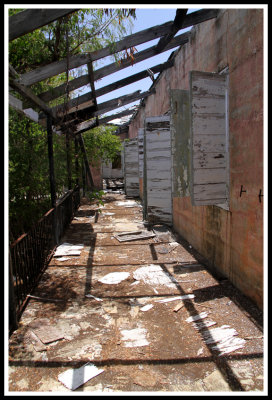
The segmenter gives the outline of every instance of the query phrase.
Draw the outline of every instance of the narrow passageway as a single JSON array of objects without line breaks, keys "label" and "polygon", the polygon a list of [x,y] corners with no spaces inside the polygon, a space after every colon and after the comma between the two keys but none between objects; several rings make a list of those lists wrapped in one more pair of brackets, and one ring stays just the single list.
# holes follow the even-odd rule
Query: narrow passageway
[{"label": "narrow passageway", "polygon": [[[164,391],[171,392],[238,391],[263,390],[263,338],[259,310],[235,289],[229,281],[216,278],[207,269],[204,262],[189,244],[185,242],[165,225],[147,226],[143,223],[141,201],[126,198],[123,194],[108,193],[104,198],[105,203],[100,212],[96,204],[82,203],[77,212],[34,293],[30,298],[17,329],[10,338],[9,391],[70,392],[69,384],[74,385],[74,391],[123,392]],[[88,362],[97,368],[97,375],[76,387],[80,381],[76,372]],[[142,231],[142,236],[153,233],[153,237],[130,240],[121,234]],[[60,377],[66,370],[71,370],[71,376]]]}]

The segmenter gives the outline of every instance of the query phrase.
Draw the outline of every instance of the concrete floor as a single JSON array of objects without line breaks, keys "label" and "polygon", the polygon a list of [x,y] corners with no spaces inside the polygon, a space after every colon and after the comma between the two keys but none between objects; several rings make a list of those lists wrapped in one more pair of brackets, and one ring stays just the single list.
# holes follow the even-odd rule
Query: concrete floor
[{"label": "concrete floor", "polygon": [[[153,238],[121,243],[113,236],[119,233],[146,229],[143,223],[141,203],[119,194],[107,194],[102,212],[98,212],[96,205],[82,204],[62,240],[74,245],[84,245],[79,255],[67,255],[64,259],[53,257],[23,314],[18,328],[12,335],[9,342],[9,392],[57,392],[71,392],[58,378],[59,374],[70,369],[74,371],[87,363],[93,363],[102,372],[76,389],[72,393],[87,392],[107,393],[156,392],[190,392],[260,392],[264,391],[262,315],[260,311],[225,279],[216,278],[206,268],[203,260],[189,244],[164,227],[157,227],[157,235]],[[241,347],[221,355],[219,343],[208,343],[215,335],[213,329],[228,325],[228,329],[235,329]],[[204,313],[201,320],[206,326],[196,328],[193,322],[185,321],[190,317]],[[187,298],[178,298],[190,294]],[[179,304],[181,309],[175,311]]]}]

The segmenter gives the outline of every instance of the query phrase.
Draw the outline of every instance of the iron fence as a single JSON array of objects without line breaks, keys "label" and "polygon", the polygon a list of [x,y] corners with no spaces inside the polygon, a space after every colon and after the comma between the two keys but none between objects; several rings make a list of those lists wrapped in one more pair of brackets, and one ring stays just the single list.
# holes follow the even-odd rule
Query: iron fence
[{"label": "iron fence", "polygon": [[37,284],[42,274],[49,262],[55,248],[58,244],[62,235],[73,217],[80,203],[80,192],[78,186],[76,188],[67,192],[62,198],[57,201],[57,205],[46,213],[32,228],[28,233],[21,236],[14,242],[10,245],[9,252],[9,329],[11,333],[16,328],[18,321],[26,303],[28,296]]}]

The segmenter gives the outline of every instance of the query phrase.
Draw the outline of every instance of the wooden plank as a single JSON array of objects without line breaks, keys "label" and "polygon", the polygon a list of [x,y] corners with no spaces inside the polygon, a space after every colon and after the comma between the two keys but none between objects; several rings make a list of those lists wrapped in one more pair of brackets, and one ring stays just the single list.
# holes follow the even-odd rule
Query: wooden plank
[{"label": "wooden plank", "polygon": [[[169,32],[172,26],[172,21],[156,26],[155,26],[128,36],[118,42],[116,42],[114,46],[110,46],[90,53],[80,54],[70,57],[69,63],[70,63],[69,67],[72,69],[88,63],[122,51],[130,47],[135,46],[160,37],[163,36]],[[44,67],[40,67],[21,76],[20,82],[27,86],[31,85],[66,71],[67,65],[66,60],[62,60],[50,64]],[[216,17],[219,10],[201,10],[195,13],[192,13],[185,17],[182,27],[185,28]]]},{"label": "wooden plank", "polygon": [[56,205],[56,198],[57,200],[56,191],[55,179],[54,166],[53,143],[52,121],[52,119],[50,115],[48,115],[47,118],[47,134],[48,150],[49,170],[50,189],[51,199],[51,205],[53,209]]},{"label": "wooden plank", "polygon": [[[133,115],[133,111],[129,109],[128,109],[119,113],[113,114],[106,117],[100,119],[99,121],[100,125],[103,124],[110,122],[117,118],[120,118],[127,115]],[[86,131],[95,127],[95,121],[93,120],[91,121],[87,121],[80,124],[76,126],[75,132],[76,134],[85,132]]]},{"label": "wooden plank", "polygon": [[175,18],[173,22],[172,26],[169,32],[164,36],[160,39],[156,47],[156,48],[155,52],[160,53],[172,39],[179,30],[182,29],[183,23],[185,19],[186,15],[188,9],[177,9]]},{"label": "wooden plank", "polygon": [[94,188],[94,184],[90,167],[86,150],[84,143],[84,141],[81,134],[78,134],[77,136],[81,151],[83,156],[85,168],[85,170],[89,179],[89,182],[87,182],[90,189],[91,190],[95,189]]},{"label": "wooden plank", "polygon": [[189,91],[181,90],[170,90],[171,124],[172,158],[172,185],[173,197],[183,197],[190,196],[190,178],[191,172],[190,149],[190,112]]},{"label": "wooden plank", "polygon": [[144,158],[144,194],[145,200],[144,205],[147,219],[153,223],[159,223],[172,224],[172,200],[171,165],[171,146],[170,123],[170,116],[158,116],[154,117],[146,117],[145,122]]},{"label": "wooden plank", "polygon": [[[119,64],[115,62],[110,64],[95,71],[94,72],[94,79],[95,81],[128,67],[132,67],[131,60],[126,60]],[[48,102],[57,98],[65,94],[66,84],[63,84],[46,92],[39,94],[39,96],[43,101]],[[179,46],[188,42],[189,41],[190,33],[188,32],[174,37],[162,52],[166,51]],[[156,55],[155,50],[156,45],[135,54],[134,57],[133,66],[137,63],[145,60],[151,57]],[[70,81],[69,84],[70,91],[75,90],[89,83],[89,79],[88,74],[87,75],[83,75]]]},{"label": "wooden plank", "polygon": [[[65,113],[67,108],[69,113],[78,110],[82,109],[95,103],[94,102],[93,92],[88,92],[83,95],[78,97],[71,100],[66,104],[56,106],[51,109],[55,110],[57,115],[60,116]],[[148,72],[146,70],[139,73],[135,74],[123,79],[96,90],[95,92],[96,98],[118,89],[145,78],[149,76]],[[154,74],[165,70],[170,67],[174,65],[173,59],[165,63],[157,65],[151,68],[151,69]]]},{"label": "wooden plank", "polygon": [[[88,72],[90,84],[91,89],[93,96],[93,102],[96,109],[97,111],[97,103],[95,90],[94,79],[93,63],[91,61],[87,66],[88,68]],[[99,124],[98,115],[96,118],[96,125],[98,126]]]},{"label": "wooden plank", "polygon": [[139,185],[138,152],[138,142],[137,137],[124,144],[124,174],[125,188],[125,192],[127,196],[138,197],[139,195]]},{"label": "wooden plank", "polygon": [[225,203],[228,199],[228,137],[227,133],[228,117],[227,109],[228,99],[228,77],[225,75],[195,71],[190,71],[190,90],[191,112],[192,123],[191,124],[191,151],[192,175],[191,173],[192,201],[192,205],[209,205]]},{"label": "wooden plank", "polygon": [[[20,84],[14,79],[11,78],[9,83],[11,88],[13,89],[30,101],[30,103],[36,106],[46,114],[51,116],[54,121],[56,118],[55,114],[52,111],[45,103],[28,88]],[[15,69],[11,68],[9,70],[11,77],[14,77],[14,70]]]},{"label": "wooden plank", "polygon": [[[69,61],[71,69],[81,66],[119,52],[124,50],[130,47],[138,45],[157,38],[168,32],[173,22],[168,22],[161,25],[152,27],[128,36],[121,40],[116,42],[114,46],[108,46],[105,48],[89,53],[80,54],[70,57]],[[21,76],[20,83],[28,86],[64,72],[67,67],[67,60],[61,60],[42,67],[40,67]]]},{"label": "wooden plank", "polygon": [[[92,118],[121,107],[135,101],[139,100],[148,96],[156,92],[154,88],[149,91],[143,92],[137,91],[102,103],[97,105],[97,112],[94,106],[89,107],[67,115],[65,119],[68,123],[74,121],[74,123],[78,123],[82,121],[91,119]],[[45,117],[42,113],[40,116],[41,121]]]},{"label": "wooden plank", "polygon": [[143,128],[139,128],[138,131],[138,154],[139,172],[139,178],[143,179],[143,170],[144,164],[143,166],[144,158],[144,148],[143,150],[144,144],[144,130]]},{"label": "wooden plank", "polygon": [[9,42],[19,37],[31,32],[60,18],[77,11],[77,9],[28,9],[9,17]]}]

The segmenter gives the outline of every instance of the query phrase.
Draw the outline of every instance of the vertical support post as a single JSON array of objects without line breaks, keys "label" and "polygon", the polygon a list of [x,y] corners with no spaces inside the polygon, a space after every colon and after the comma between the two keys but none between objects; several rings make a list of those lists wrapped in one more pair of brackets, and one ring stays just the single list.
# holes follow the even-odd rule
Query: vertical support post
[{"label": "vertical support post", "polygon": [[89,184],[91,191],[94,187],[94,184],[91,172],[90,167],[87,156],[86,150],[83,139],[81,134],[78,135],[79,141],[79,142],[83,156],[84,160],[86,173],[89,179]]},{"label": "vertical support post", "polygon": [[53,147],[53,142],[52,121],[52,117],[49,115],[47,115],[47,133],[48,149],[49,169],[50,190],[51,196],[51,202],[52,208],[55,208],[56,204],[56,192],[55,179],[54,168]]},{"label": "vertical support post", "polygon": [[81,164],[82,170],[82,183],[83,193],[83,197],[85,197],[86,191],[86,176],[85,165],[83,161],[82,162],[82,166]]},{"label": "vertical support post", "polygon": [[47,131],[48,147],[49,169],[50,190],[51,196],[51,205],[54,210],[53,215],[52,227],[54,243],[58,244],[59,240],[59,236],[57,230],[57,216],[56,197],[57,199],[56,192],[55,178],[54,169],[53,146],[53,140],[52,121],[52,117],[49,115],[47,115]]},{"label": "vertical support post", "polygon": [[75,165],[76,181],[76,186],[79,186],[79,155],[78,140],[76,136],[74,138],[75,155]]},{"label": "vertical support post", "polygon": [[71,165],[70,148],[70,141],[69,134],[70,133],[66,132],[66,152],[67,170],[68,188],[68,190],[71,190],[72,186],[72,182]]},{"label": "vertical support post", "polygon": [[16,302],[14,290],[13,273],[11,256],[9,253],[9,331],[11,332],[17,329],[18,325],[18,323],[16,311]]}]

